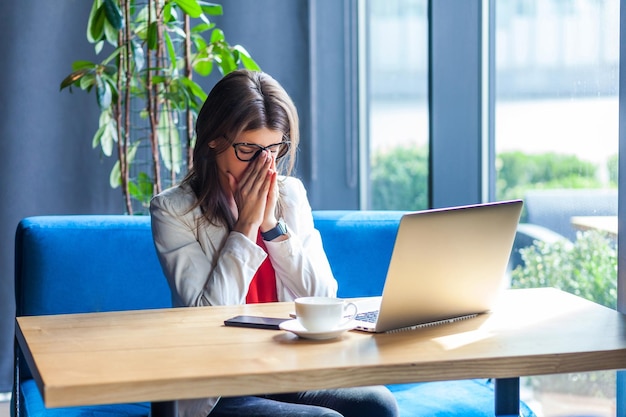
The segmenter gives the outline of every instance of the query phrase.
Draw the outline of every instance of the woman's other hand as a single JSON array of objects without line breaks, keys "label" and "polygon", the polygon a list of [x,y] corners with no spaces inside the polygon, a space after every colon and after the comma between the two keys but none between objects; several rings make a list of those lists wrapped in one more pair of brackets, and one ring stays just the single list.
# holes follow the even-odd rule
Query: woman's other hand
[{"label": "woman's other hand", "polygon": [[269,152],[271,163],[269,171],[270,173],[270,187],[268,191],[267,199],[262,223],[260,227],[261,231],[265,232],[275,227],[277,223],[276,213],[276,209],[279,193],[277,182],[276,160],[274,156]]},{"label": "woman's other hand", "polygon": [[276,175],[275,168],[275,162],[269,151],[262,151],[249,165],[238,182],[232,173],[228,173],[228,179],[235,206],[230,209],[236,209],[236,220],[233,230],[242,233],[255,242],[260,225],[267,222],[268,210],[271,214],[274,223],[268,230],[275,226],[276,222],[273,212],[275,208],[277,199]]}]

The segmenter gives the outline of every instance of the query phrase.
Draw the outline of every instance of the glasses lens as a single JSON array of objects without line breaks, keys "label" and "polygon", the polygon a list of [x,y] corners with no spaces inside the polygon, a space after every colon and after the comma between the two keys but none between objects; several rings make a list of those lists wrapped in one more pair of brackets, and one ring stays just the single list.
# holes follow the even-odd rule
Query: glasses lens
[{"label": "glasses lens", "polygon": [[240,143],[234,144],[232,145],[235,150],[236,157],[243,162],[248,162],[253,160],[264,150],[270,151],[276,159],[279,159],[286,155],[290,147],[290,141],[284,141],[279,143],[270,145],[265,147],[256,144]]},{"label": "glasses lens", "polygon": [[263,149],[259,146],[254,144],[235,144],[233,146],[235,150],[237,158],[245,162],[253,160],[261,151]]},{"label": "glasses lens", "polygon": [[287,154],[290,148],[290,141],[283,141],[282,143],[278,144],[277,154],[276,155],[276,159],[280,159],[281,158]]}]

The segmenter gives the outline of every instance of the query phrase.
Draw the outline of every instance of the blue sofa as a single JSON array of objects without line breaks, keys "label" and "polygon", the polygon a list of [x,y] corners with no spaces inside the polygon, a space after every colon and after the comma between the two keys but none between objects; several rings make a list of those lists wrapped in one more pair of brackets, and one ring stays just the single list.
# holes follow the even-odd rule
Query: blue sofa
[{"label": "blue sofa", "polygon": [[[15,280],[17,315],[39,315],[170,307],[170,292],[160,267],[152,241],[148,216],[92,216],[42,216],[23,219],[17,226]],[[315,225],[321,233],[330,264],[339,283],[339,297],[380,295],[402,212],[362,211],[315,211]],[[395,385],[389,386],[398,400],[402,416],[453,416],[478,417],[494,415],[494,386],[489,380],[467,380]],[[39,392],[23,359],[16,348],[14,389],[12,413],[25,417],[130,416],[148,416],[150,407],[145,403],[46,409]],[[522,416],[534,416],[533,412],[523,403],[519,403]]]}]

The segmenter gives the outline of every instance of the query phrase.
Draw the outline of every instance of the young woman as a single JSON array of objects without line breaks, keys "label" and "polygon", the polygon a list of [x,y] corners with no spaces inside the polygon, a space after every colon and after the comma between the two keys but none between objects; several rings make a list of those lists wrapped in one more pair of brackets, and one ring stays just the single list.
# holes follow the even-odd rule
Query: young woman
[{"label": "young woman", "polygon": [[[298,118],[295,106],[286,92],[275,80],[265,73],[239,70],[227,75],[215,85],[199,113],[196,126],[197,142],[194,149],[192,169],[180,184],[154,197],[150,207],[153,237],[161,264],[170,285],[174,306],[227,305],[291,300],[303,296],[336,296],[337,286],[322,246],[320,234],[314,227],[311,210],[303,184],[291,175],[299,139]],[[384,386],[301,392],[288,394],[214,398],[179,401],[179,414],[186,417],[225,416],[345,416],[396,416],[398,412],[394,397]]]}]

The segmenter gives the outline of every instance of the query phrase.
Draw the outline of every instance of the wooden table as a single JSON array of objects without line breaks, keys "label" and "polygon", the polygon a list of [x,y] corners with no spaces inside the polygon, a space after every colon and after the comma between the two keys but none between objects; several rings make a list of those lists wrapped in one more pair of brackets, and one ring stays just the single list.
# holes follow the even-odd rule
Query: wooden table
[{"label": "wooden table", "polygon": [[589,230],[599,230],[608,233],[611,237],[616,237],[618,233],[618,220],[617,216],[572,216],[571,221],[572,225],[577,229],[584,231]]},{"label": "wooden table", "polygon": [[293,307],[291,303],[237,306],[133,311],[17,318],[16,337],[48,407],[146,401],[156,402],[197,397],[239,395],[365,385],[479,378],[497,378],[510,388],[523,376],[626,368],[626,316],[612,310],[555,289],[506,290],[494,311],[469,320],[421,330],[390,334],[369,334],[351,330],[336,340],[318,341],[300,339],[288,332],[224,327],[223,320],[238,314],[250,314],[286,317]]}]

